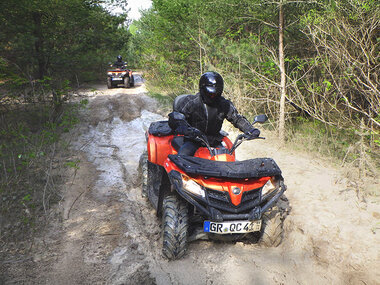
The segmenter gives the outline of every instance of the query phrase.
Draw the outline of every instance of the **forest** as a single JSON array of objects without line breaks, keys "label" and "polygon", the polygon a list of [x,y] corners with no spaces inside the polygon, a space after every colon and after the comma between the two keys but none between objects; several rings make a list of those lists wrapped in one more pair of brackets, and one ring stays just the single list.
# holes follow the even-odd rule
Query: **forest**
[{"label": "forest", "polygon": [[193,0],[153,1],[151,9],[144,11],[141,19],[133,23],[123,14],[115,15],[111,13],[113,7],[127,7],[127,1],[72,0],[62,2],[50,0],[28,1],[5,1],[1,5],[0,75],[2,86],[15,91],[13,96],[28,100],[45,92],[48,85],[55,101],[60,101],[60,90],[85,82],[102,79],[107,62],[114,59],[115,54],[122,53],[131,65],[147,71],[147,80],[162,92],[173,96],[196,90],[198,77],[205,71],[214,70],[222,74],[226,82],[225,95],[233,100],[248,113],[266,112],[271,115],[274,128],[281,128],[280,138],[284,139],[283,128],[285,121],[291,125],[305,119],[314,121],[333,134],[337,130],[347,131],[346,136],[363,131],[371,138],[365,138],[371,145],[378,144],[377,132],[380,126],[379,107],[379,3],[374,0],[278,1],[229,1],[214,2]]},{"label": "forest", "polygon": [[[380,135],[380,0],[152,0],[150,8],[141,11],[141,17],[135,21],[128,15],[133,0],[0,0],[0,284],[251,284],[254,279],[260,284],[372,284],[378,279],[379,211]],[[281,228],[284,221],[284,238],[281,245],[268,251],[255,244],[193,242],[185,259],[170,263],[161,256],[159,219],[140,192],[143,184],[139,156],[146,146],[144,132],[149,120],[163,120],[177,95],[198,93],[200,76],[207,71],[217,71],[224,79],[224,97],[232,101],[241,114],[251,121],[258,114],[266,114],[270,120],[258,127],[267,139],[248,143],[240,149],[255,157],[273,157],[281,167],[288,189],[281,198]],[[107,88],[107,68],[120,54],[139,80],[133,88]]]},{"label": "forest", "polygon": [[[380,164],[380,93],[379,86],[380,64],[380,2],[375,0],[226,0],[214,1],[192,0],[153,0],[151,8],[142,12],[142,17],[136,21],[128,19],[128,0],[10,0],[0,2],[0,195],[2,202],[1,213],[9,213],[15,203],[37,213],[47,211],[51,203],[57,202],[60,198],[49,175],[61,135],[78,123],[77,113],[89,102],[83,100],[78,104],[69,103],[70,95],[75,89],[92,82],[104,82],[108,62],[115,60],[116,55],[121,54],[133,69],[142,70],[151,96],[170,102],[178,94],[197,93],[199,76],[206,71],[218,71],[225,80],[224,96],[232,100],[239,110],[249,119],[260,113],[267,113],[271,123],[267,128],[276,131],[282,144],[299,143],[304,150],[335,158],[339,165],[349,164],[359,168],[360,176],[374,175]],[[44,191],[37,191],[33,178],[47,176],[40,181]],[[27,216],[20,214],[27,228],[33,221]],[[77,161],[65,162],[65,167],[77,168]],[[123,12],[116,14],[111,11],[119,7]],[[15,194],[11,187],[22,189]]]},{"label": "forest", "polygon": [[337,148],[332,152],[347,153],[348,149],[337,145],[352,143],[365,133],[365,140],[373,149],[379,146],[380,108],[379,75],[379,32],[380,10],[378,1],[335,0],[319,1],[235,1],[231,0],[216,2],[192,0],[153,1],[153,8],[145,13],[137,24],[138,32],[133,40],[139,48],[140,61],[149,71],[149,78],[168,93],[174,95],[196,89],[197,79],[204,71],[215,70],[222,74],[226,82],[225,95],[233,100],[247,114],[267,113],[271,115],[274,128],[279,129],[280,140],[284,140],[285,134],[291,141],[293,128],[306,128],[313,132],[323,132],[332,140],[324,141]]}]

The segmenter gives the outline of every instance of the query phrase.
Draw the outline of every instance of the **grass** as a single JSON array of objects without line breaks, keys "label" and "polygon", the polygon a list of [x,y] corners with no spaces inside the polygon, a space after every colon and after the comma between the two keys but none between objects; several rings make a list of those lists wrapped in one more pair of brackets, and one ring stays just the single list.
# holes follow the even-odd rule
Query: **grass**
[{"label": "grass", "polygon": [[[309,152],[314,152],[324,156],[330,157],[342,162],[350,163],[358,159],[360,155],[359,148],[353,149],[353,146],[357,145],[361,138],[357,130],[345,130],[326,125],[316,120],[302,118],[298,117],[290,126],[288,124],[288,143],[292,145],[297,146]],[[379,161],[380,147],[376,144],[370,143],[371,137],[366,136],[364,141],[367,154],[377,163],[377,167],[380,167]],[[372,144],[372,148],[368,146]]]},{"label": "grass", "polygon": [[173,98],[169,95],[165,95],[161,93],[158,93],[153,91],[149,91],[147,95],[155,99],[162,105],[168,107],[170,107],[173,101]]},{"label": "grass", "polygon": [[[304,118],[297,118],[292,124],[288,124],[287,147],[312,154],[319,158],[323,157],[332,161],[337,167],[341,168],[348,178],[358,184],[360,188],[363,188],[365,193],[375,196],[380,196],[380,187],[378,178],[380,171],[380,147],[375,143],[376,137],[370,136],[365,136],[361,145],[361,138],[357,131],[353,130],[343,130],[328,126],[318,121]],[[363,145],[364,153],[360,152]]]}]

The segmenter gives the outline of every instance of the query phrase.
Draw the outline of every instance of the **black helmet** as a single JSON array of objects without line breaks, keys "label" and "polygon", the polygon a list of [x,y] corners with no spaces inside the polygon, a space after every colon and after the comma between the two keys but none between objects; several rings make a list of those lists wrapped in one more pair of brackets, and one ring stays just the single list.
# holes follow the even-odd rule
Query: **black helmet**
[{"label": "black helmet", "polygon": [[122,56],[120,55],[117,56],[117,61],[121,62],[122,60]]},{"label": "black helmet", "polygon": [[224,86],[224,82],[222,76],[219,74],[215,72],[205,72],[201,77],[199,83],[199,88],[202,99],[205,103],[209,105],[214,103],[214,102],[218,101],[223,91]]}]

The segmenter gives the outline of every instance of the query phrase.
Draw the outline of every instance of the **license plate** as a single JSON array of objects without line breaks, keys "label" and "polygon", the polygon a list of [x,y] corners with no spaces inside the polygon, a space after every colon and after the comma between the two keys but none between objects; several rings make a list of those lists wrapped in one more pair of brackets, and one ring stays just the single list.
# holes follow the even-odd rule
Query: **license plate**
[{"label": "license plate", "polygon": [[219,222],[205,221],[204,224],[204,232],[207,232],[219,234],[243,233],[253,232],[262,230],[261,229],[261,220],[257,220],[253,221],[243,221],[223,222]]},{"label": "license plate", "polygon": [[113,77],[112,80],[119,81],[124,80],[121,78],[117,78]]}]

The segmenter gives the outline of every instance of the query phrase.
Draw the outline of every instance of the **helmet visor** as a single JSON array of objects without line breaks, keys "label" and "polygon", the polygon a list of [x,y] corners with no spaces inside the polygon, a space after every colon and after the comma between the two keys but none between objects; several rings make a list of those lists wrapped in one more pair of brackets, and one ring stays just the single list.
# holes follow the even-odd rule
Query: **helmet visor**
[{"label": "helmet visor", "polygon": [[217,88],[213,86],[205,86],[206,91],[209,97],[212,98],[218,97],[217,94]]}]

